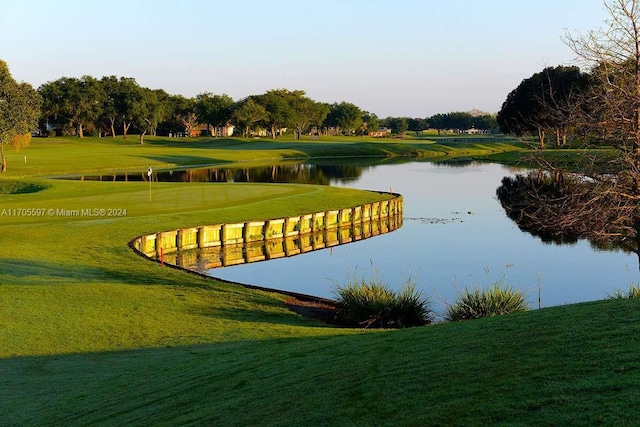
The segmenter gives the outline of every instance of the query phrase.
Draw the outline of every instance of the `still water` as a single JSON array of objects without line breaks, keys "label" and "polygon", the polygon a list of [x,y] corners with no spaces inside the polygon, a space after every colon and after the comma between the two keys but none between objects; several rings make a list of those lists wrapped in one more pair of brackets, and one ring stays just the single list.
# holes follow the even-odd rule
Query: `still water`
[{"label": "still water", "polygon": [[507,285],[527,291],[532,308],[537,306],[540,295],[541,307],[602,299],[616,288],[626,288],[631,281],[638,281],[637,256],[620,251],[606,252],[593,249],[588,242],[566,245],[547,244],[521,231],[505,214],[494,194],[504,176],[515,174],[515,170],[498,164],[472,163],[463,167],[422,162],[404,164],[371,166],[348,178],[329,178],[330,185],[373,190],[391,190],[404,196],[404,220],[401,228],[390,233],[343,245],[286,258],[209,270],[207,274],[226,280],[332,298],[337,284],[346,284],[348,276],[377,277],[395,289],[413,277],[421,291],[431,297],[437,310],[439,305],[455,299],[457,289],[502,280]]}]

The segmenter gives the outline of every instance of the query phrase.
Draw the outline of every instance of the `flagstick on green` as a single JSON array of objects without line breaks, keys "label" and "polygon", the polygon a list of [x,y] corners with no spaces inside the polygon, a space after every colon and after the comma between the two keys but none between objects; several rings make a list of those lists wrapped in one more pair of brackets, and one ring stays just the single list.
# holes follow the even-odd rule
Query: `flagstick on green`
[{"label": "flagstick on green", "polygon": [[151,166],[149,166],[147,171],[149,186],[149,200],[150,204],[152,200],[151,186],[152,176],[153,171]]}]

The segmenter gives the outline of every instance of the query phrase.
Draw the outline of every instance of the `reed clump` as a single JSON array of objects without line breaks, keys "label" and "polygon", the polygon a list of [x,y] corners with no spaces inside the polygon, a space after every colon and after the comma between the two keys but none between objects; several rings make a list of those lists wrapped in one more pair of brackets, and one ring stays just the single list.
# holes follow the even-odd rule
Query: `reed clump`
[{"label": "reed clump", "polygon": [[529,309],[526,299],[526,293],[505,285],[500,281],[490,285],[485,288],[481,288],[477,286],[470,287],[466,287],[463,291],[459,291],[456,299],[453,304],[447,303],[446,306],[445,320],[452,321],[467,320],[508,314],[525,311]]},{"label": "reed clump", "polygon": [[404,328],[428,325],[432,320],[432,312],[430,306],[430,299],[417,290],[415,280],[411,277],[407,279],[399,291],[394,291],[378,276],[371,277],[370,279],[360,278],[355,274],[348,276],[348,283],[343,286],[338,285],[335,290],[337,314],[339,319],[346,325],[357,326],[362,326],[366,328]]}]

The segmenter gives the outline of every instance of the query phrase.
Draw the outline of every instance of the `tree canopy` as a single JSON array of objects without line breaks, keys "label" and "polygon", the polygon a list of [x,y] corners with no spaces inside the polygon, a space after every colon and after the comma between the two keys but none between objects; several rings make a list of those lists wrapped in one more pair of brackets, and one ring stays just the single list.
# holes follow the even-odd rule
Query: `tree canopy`
[{"label": "tree canopy", "polygon": [[7,166],[4,151],[5,145],[13,145],[16,149],[24,145],[30,136],[30,132],[36,129],[41,109],[41,99],[37,91],[30,85],[26,83],[19,83],[13,79],[6,63],[0,59],[0,172],[6,172]]},{"label": "tree canopy", "polygon": [[[640,0],[605,0],[605,7],[610,16],[605,27],[577,36],[567,34],[566,41],[590,71],[586,88],[578,87],[585,96],[574,97],[575,82],[583,79],[575,69],[561,69],[559,75],[564,77],[557,86],[550,84],[539,94],[552,94],[555,98],[554,102],[539,103],[539,126],[557,126],[574,124],[582,128],[582,138],[585,143],[602,142],[618,151],[607,161],[585,150],[585,158],[570,171],[544,162],[537,173],[506,179],[498,191],[498,196],[505,210],[524,230],[553,239],[588,239],[598,245],[614,245],[636,253],[640,259],[640,42]],[[542,78],[542,73],[538,78],[543,88],[546,81],[555,81],[556,77]]]},{"label": "tree canopy", "polygon": [[586,74],[582,73],[578,67],[556,66],[558,67],[547,67],[543,70],[525,79],[512,91],[508,95],[497,116],[497,122],[503,132],[520,136],[527,134],[537,134],[539,146],[544,147],[547,130],[556,134],[557,145],[563,145],[566,141],[569,127],[576,124],[580,113],[581,103],[585,98],[585,94],[588,86],[588,79]]}]

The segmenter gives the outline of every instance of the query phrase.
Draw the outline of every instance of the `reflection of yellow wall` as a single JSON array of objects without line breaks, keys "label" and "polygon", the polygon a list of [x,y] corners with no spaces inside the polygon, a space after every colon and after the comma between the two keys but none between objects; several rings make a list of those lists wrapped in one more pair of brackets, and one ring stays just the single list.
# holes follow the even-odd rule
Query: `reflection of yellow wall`
[{"label": "reflection of yellow wall", "polygon": [[[185,251],[183,252],[179,252],[176,254],[176,264],[181,265],[197,265],[197,251]],[[168,259],[164,260],[169,263],[173,263]]]},{"label": "reflection of yellow wall", "polygon": [[265,250],[267,259],[271,259],[283,257],[285,256],[284,244],[284,240],[275,240],[271,241],[265,241]]},{"label": "reflection of yellow wall", "polygon": [[301,252],[300,247],[300,240],[296,238],[289,238],[285,239],[285,250],[286,256],[290,256],[298,254]]},{"label": "reflection of yellow wall", "polygon": [[352,232],[351,228],[343,228],[339,229],[339,239],[340,243],[347,243],[352,241]]},{"label": "reflection of yellow wall", "polygon": [[339,231],[336,229],[326,230],[325,241],[325,243],[327,247],[331,246],[335,246],[339,244]]},{"label": "reflection of yellow wall", "polygon": [[315,248],[313,246],[314,242],[314,238],[313,234],[307,233],[309,234],[302,234],[299,239],[300,243],[300,248],[301,252],[306,252],[311,251]]},{"label": "reflection of yellow wall", "polygon": [[247,262],[253,262],[260,261],[266,259],[264,249],[264,245],[260,242],[253,242],[246,245],[244,251],[245,249],[245,257]]},{"label": "reflection of yellow wall", "polygon": [[223,249],[223,265],[228,266],[245,263],[242,247],[231,247]]}]

